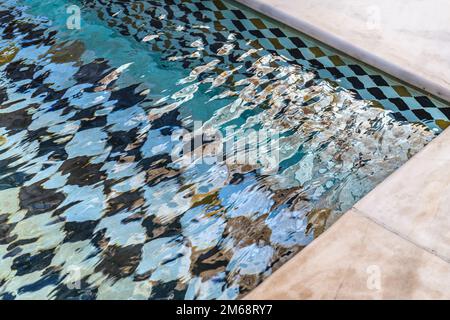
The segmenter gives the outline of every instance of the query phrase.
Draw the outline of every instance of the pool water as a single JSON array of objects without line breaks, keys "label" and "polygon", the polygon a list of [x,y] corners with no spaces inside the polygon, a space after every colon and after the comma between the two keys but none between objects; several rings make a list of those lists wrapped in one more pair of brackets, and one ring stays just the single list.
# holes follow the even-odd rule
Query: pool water
[{"label": "pool water", "polygon": [[[319,235],[368,192],[432,140],[448,123],[449,107],[374,70],[337,53],[312,40],[229,1],[214,0],[126,1],[5,0],[0,3],[0,295],[1,299],[234,299],[242,297]],[[80,28],[69,21],[77,21],[77,7],[80,11]]]}]

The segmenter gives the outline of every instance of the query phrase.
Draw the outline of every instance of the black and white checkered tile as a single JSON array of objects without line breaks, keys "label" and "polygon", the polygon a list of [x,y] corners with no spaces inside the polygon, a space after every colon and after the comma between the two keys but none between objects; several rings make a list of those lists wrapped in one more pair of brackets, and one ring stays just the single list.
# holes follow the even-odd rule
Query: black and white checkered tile
[{"label": "black and white checkered tile", "polygon": [[[247,44],[257,49],[263,49],[258,54],[263,55],[268,52],[280,55],[306,68],[317,72],[319,78],[338,82],[339,86],[352,91],[356,97],[372,101],[376,105],[391,111],[396,119],[412,122],[421,122],[438,131],[447,127],[450,117],[450,107],[446,104],[398,82],[388,76],[337,53],[317,43],[312,40],[276,23],[263,18],[259,15],[236,6],[232,1],[143,1],[136,4],[132,24],[120,19],[131,14],[129,6],[119,1],[96,1],[86,0],[86,5],[99,9],[103,18],[108,19],[109,24],[121,29],[123,34],[132,35],[140,40],[157,27],[167,27],[157,18],[165,15],[172,25],[182,24],[189,28],[200,28],[202,24],[208,24],[208,30],[203,29],[201,33],[191,32],[193,37],[198,36],[204,40],[204,44],[211,52],[215,52],[219,43],[225,42],[230,33],[234,33],[239,43],[234,49],[237,56],[240,48],[245,48]],[[169,38],[163,36],[156,40],[155,46],[161,45],[160,50],[170,51],[183,45],[177,37]]]}]

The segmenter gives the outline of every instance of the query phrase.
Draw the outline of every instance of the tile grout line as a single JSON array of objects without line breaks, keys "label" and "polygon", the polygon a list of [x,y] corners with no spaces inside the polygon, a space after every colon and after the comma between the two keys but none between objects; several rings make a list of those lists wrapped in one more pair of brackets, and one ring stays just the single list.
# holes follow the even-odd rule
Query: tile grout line
[{"label": "tile grout line", "polygon": [[450,258],[448,258],[425,246],[423,246],[417,243],[408,237],[396,231],[380,221],[370,216],[363,211],[353,206],[351,210],[353,210],[358,214],[366,218],[391,233],[397,236],[411,244],[416,247],[433,255],[441,260],[442,260],[448,264],[450,264]]}]

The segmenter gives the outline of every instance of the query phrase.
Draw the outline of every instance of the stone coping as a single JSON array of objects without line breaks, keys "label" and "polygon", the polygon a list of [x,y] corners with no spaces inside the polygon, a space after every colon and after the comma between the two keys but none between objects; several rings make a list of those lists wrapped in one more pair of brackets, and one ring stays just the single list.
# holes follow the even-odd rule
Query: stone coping
[{"label": "stone coping", "polygon": [[450,45],[446,45],[450,40],[450,2],[443,0],[422,1],[418,0],[401,0],[397,1],[385,0],[374,1],[368,0],[322,0],[318,1],[312,0],[236,0],[255,10],[304,33],[361,61],[377,68],[397,78],[450,102]]},{"label": "stone coping", "polygon": [[420,152],[367,195],[323,234],[246,296],[245,299],[437,299],[450,299],[450,129],[447,129]]}]

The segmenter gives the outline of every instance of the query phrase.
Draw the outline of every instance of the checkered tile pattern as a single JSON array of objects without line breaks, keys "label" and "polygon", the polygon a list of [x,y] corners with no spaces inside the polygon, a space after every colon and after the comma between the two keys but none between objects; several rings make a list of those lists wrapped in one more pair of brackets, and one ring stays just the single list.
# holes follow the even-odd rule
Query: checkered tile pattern
[{"label": "checkered tile pattern", "polygon": [[[262,55],[268,52],[283,56],[307,69],[315,71],[319,78],[336,82],[340,87],[350,90],[354,93],[355,97],[372,101],[376,106],[392,111],[392,115],[398,120],[423,123],[434,130],[439,131],[447,126],[450,118],[450,107],[446,104],[425,94],[398,82],[390,77],[352,59],[341,55],[319,44],[313,40],[273,21],[267,19],[230,1],[217,0],[213,1],[192,0],[180,1],[144,1],[135,6],[139,14],[133,24],[122,22],[121,17],[128,15],[129,6],[117,1],[97,1],[87,0],[85,4],[102,12],[102,17],[116,21],[115,26],[125,34],[133,35],[139,40],[148,32],[157,27],[161,27],[165,24],[157,19],[158,15],[165,15],[174,24],[187,24],[194,26],[206,23],[214,26],[214,30],[196,33],[191,30],[192,34],[203,38],[206,47],[212,52],[217,49],[217,42],[225,41],[230,33],[234,33],[241,45],[234,49],[236,53],[248,43],[253,47],[262,50],[258,53]],[[153,47],[164,45],[160,49],[181,47],[175,36],[173,39],[165,39]],[[158,8],[157,10],[147,9],[148,5]],[[140,25],[140,29],[134,29],[134,25]]]},{"label": "checkered tile pattern", "polygon": [[[354,92],[356,97],[372,101],[387,110],[391,110],[396,119],[412,122],[421,122],[439,131],[438,123],[448,122],[450,118],[450,106],[418,91],[397,82],[387,75],[381,73],[350,58],[340,55],[305,36],[301,36],[285,27],[271,21],[264,20],[259,15],[239,7],[231,8],[225,1],[208,2],[210,11],[204,13],[211,19],[216,19],[233,31],[238,32],[246,39],[256,39],[260,46],[266,50],[286,57],[290,60],[295,61],[308,69],[315,70],[320,78],[338,82],[339,86]],[[189,2],[190,6],[205,7],[196,2]]]}]

